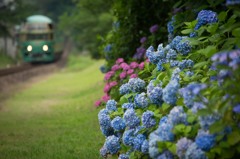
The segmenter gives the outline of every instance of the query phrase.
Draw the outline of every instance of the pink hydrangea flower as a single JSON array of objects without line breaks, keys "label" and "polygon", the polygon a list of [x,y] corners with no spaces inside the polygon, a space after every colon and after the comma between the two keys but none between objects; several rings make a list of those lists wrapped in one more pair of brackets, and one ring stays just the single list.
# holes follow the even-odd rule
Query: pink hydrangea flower
[{"label": "pink hydrangea flower", "polygon": [[110,99],[110,96],[107,94],[105,94],[102,98],[103,101],[106,102]]},{"label": "pink hydrangea flower", "polygon": [[123,73],[120,73],[119,77],[121,78],[119,79],[123,79],[126,78],[127,74],[126,72],[122,72]]},{"label": "pink hydrangea flower", "polygon": [[116,64],[117,65],[113,65],[111,69],[113,71],[117,71],[120,67],[120,66]]},{"label": "pink hydrangea flower", "polygon": [[138,63],[136,62],[131,62],[130,65],[131,68],[134,69],[138,67]]},{"label": "pink hydrangea flower", "polygon": [[126,70],[130,69],[130,67],[127,63],[123,63],[119,66],[121,66],[123,70],[128,71]]},{"label": "pink hydrangea flower", "polygon": [[148,59],[146,59],[146,62],[149,63],[151,61]]},{"label": "pink hydrangea flower", "polygon": [[134,73],[134,70],[133,69],[129,69],[127,72],[128,75],[130,75]]},{"label": "pink hydrangea flower", "polygon": [[144,62],[141,62],[139,65],[139,69],[142,70],[144,69]]},{"label": "pink hydrangea flower", "polygon": [[117,83],[118,82],[114,81],[109,83],[110,87],[113,87],[117,85]]},{"label": "pink hydrangea flower", "polygon": [[101,100],[97,100],[95,103],[95,107],[99,107],[101,104]]},{"label": "pink hydrangea flower", "polygon": [[107,93],[110,91],[111,87],[111,85],[107,83],[104,88],[104,92]]},{"label": "pink hydrangea flower", "polygon": [[104,79],[104,80],[108,80],[116,73],[114,71],[110,71],[106,73]]},{"label": "pink hydrangea flower", "polygon": [[137,74],[133,74],[129,77],[132,78],[137,78],[139,76]]},{"label": "pink hydrangea flower", "polygon": [[119,64],[124,62],[124,59],[123,58],[119,58],[116,60],[116,64]]}]

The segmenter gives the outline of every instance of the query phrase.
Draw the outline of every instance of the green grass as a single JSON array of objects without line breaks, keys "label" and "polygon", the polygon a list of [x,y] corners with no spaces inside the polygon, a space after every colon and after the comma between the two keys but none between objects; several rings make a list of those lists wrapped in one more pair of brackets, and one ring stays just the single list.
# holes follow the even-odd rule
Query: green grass
[{"label": "green grass", "polygon": [[104,61],[93,61],[86,57],[78,57],[79,63],[76,62],[74,68],[81,67],[81,71],[71,71],[73,67],[69,64],[69,68],[44,78],[22,90],[17,92],[5,101],[0,105],[3,105],[0,111],[0,159],[86,159],[95,159],[99,158],[99,150],[102,145],[104,138],[99,129],[97,117],[97,114],[99,110],[93,107],[93,103],[102,95],[103,81],[102,83],[103,76],[98,69],[103,62]]},{"label": "green grass", "polygon": [[6,65],[13,65],[14,63],[13,59],[10,57],[6,55],[1,52],[0,53],[0,68],[4,68],[8,66]]}]

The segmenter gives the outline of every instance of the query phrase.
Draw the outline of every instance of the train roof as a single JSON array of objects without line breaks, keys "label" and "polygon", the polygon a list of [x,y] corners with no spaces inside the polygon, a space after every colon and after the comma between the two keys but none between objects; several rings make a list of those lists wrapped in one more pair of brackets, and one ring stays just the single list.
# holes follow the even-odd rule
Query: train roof
[{"label": "train roof", "polygon": [[49,18],[45,16],[41,15],[34,15],[27,17],[27,23],[49,23],[50,24],[54,22]]}]

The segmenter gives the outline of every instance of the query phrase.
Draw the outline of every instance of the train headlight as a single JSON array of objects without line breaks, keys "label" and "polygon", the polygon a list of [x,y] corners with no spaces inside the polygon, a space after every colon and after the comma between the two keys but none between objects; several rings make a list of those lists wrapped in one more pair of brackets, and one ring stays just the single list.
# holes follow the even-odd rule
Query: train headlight
[{"label": "train headlight", "polygon": [[27,51],[30,51],[28,52],[32,51],[32,46],[30,45],[27,46]]},{"label": "train headlight", "polygon": [[43,51],[48,51],[48,46],[47,45],[43,45],[43,48],[42,46]]}]

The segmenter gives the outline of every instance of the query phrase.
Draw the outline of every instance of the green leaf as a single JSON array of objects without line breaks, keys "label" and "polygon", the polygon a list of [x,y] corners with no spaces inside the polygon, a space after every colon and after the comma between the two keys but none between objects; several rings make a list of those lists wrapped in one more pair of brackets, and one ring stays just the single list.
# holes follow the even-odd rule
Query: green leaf
[{"label": "green leaf", "polygon": [[209,47],[205,48],[205,52],[204,55],[210,58],[211,56],[217,52],[216,46],[212,46],[214,45],[210,46],[212,45],[208,46]]},{"label": "green leaf", "polygon": [[215,24],[212,24],[207,27],[207,31],[212,34],[215,34],[219,26],[218,27],[218,23],[213,23]]},{"label": "green leaf", "polygon": [[181,33],[184,34],[189,34],[194,31],[192,30],[194,29],[184,29],[186,30],[182,30]]},{"label": "green leaf", "polygon": [[162,106],[163,111],[167,110],[170,106],[169,104],[165,103],[163,103]]},{"label": "green leaf", "polygon": [[124,96],[123,95],[120,99],[120,103],[121,105],[128,102],[127,98]]},{"label": "green leaf", "polygon": [[225,21],[225,20],[227,16],[227,12],[223,12],[225,11],[221,12],[218,16],[218,20],[221,21]]},{"label": "green leaf", "polygon": [[240,140],[240,135],[238,131],[235,131],[233,132],[229,135],[228,136],[227,142],[229,145],[233,145],[237,144]]},{"label": "green leaf", "polygon": [[161,72],[157,77],[158,80],[164,80],[162,79],[166,76],[165,72]]},{"label": "green leaf", "polygon": [[215,123],[211,125],[209,131],[210,129],[210,133],[216,133],[222,131],[224,129],[225,125],[223,125],[221,121],[219,122],[215,122]]},{"label": "green leaf", "polygon": [[205,78],[201,79],[201,82],[204,83],[208,80],[209,77],[203,77]]},{"label": "green leaf", "polygon": [[204,62],[200,62],[196,64],[195,64],[193,68],[196,68],[194,69],[199,68],[200,68],[208,64],[210,62],[206,61],[202,61]]},{"label": "green leaf", "polygon": [[240,28],[237,28],[232,31],[232,35],[236,37],[240,37]]}]

